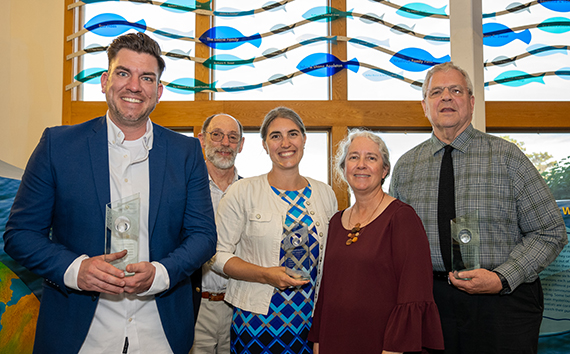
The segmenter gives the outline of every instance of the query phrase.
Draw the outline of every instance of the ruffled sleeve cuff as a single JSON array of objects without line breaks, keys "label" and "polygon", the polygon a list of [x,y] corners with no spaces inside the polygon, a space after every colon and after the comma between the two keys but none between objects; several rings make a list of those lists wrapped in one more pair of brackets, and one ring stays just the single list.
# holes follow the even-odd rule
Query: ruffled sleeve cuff
[{"label": "ruffled sleeve cuff", "polygon": [[422,348],[427,348],[440,350],[444,349],[441,325],[438,309],[434,302],[416,302],[397,305],[393,310],[388,321],[385,333],[384,344],[383,350],[399,352],[418,351],[422,351]]}]

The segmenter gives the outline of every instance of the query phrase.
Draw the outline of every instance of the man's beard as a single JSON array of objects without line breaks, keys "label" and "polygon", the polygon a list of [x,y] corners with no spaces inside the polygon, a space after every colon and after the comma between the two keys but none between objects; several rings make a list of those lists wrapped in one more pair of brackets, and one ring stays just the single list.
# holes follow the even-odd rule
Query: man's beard
[{"label": "man's beard", "polygon": [[[237,154],[237,150],[227,147],[218,147],[206,146],[205,149],[206,158],[218,169],[231,169],[234,165]],[[217,152],[228,152],[232,154],[227,157],[222,156],[217,154]]]}]

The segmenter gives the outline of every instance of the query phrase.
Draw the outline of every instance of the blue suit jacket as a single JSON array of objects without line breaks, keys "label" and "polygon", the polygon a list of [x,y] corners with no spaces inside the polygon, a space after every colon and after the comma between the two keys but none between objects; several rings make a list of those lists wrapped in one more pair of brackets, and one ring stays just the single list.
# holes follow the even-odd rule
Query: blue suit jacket
[{"label": "blue suit jacket", "polygon": [[[29,161],[13,205],[4,236],[6,252],[27,268],[46,279],[37,327],[34,353],[77,353],[87,335],[99,297],[98,293],[76,291],[66,287],[63,278],[66,268],[80,255],[96,256],[104,253],[105,205],[110,202],[110,191],[107,130],[105,116],[78,125],[47,128]],[[167,269],[170,280],[170,288],[155,297],[165,334],[174,353],[188,354],[193,342],[194,321],[190,275],[215,254],[216,238],[214,218],[210,195],[208,177],[199,141],[154,125],[154,138],[149,157],[150,180],[149,237],[150,260],[160,262]]]}]

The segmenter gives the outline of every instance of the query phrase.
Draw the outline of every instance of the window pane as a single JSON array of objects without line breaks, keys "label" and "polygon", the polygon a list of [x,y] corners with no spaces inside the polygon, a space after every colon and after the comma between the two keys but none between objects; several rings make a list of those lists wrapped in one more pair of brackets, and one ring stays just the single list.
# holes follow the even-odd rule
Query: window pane
[{"label": "window pane", "polygon": [[543,175],[556,200],[570,199],[570,152],[568,148],[570,145],[570,133],[500,133],[493,133],[493,135],[505,137],[518,145]]},{"label": "window pane", "polygon": [[[568,90],[570,86],[570,58],[568,54],[570,39],[570,19],[567,13],[570,9],[568,1],[534,1],[525,5],[509,0],[483,0],[483,19],[485,78],[486,85],[485,98],[489,100],[522,101],[570,101]],[[489,34],[494,32],[499,34],[493,36]]]},{"label": "window pane", "polygon": [[[277,29],[295,24],[311,16],[307,11],[313,8],[316,13],[322,13],[327,1],[321,0],[305,0],[289,3],[269,11],[263,11],[249,16],[215,16],[216,36],[223,38],[240,37],[251,37],[252,39],[242,43],[230,44],[225,43],[215,47],[213,60],[231,62],[249,60],[247,63],[238,65],[208,65],[216,70],[213,71],[215,87],[230,91],[214,93],[215,100],[328,100],[328,78],[316,76],[314,72],[304,73],[277,84],[268,84],[271,80],[292,74],[300,70],[298,66],[308,62],[315,64],[309,56],[314,53],[327,53],[328,47],[327,40],[303,45],[298,48],[288,50],[292,46],[307,40],[327,35],[327,22],[319,21],[310,21],[291,30],[275,33]],[[266,0],[239,2],[231,0],[216,0],[216,13],[227,12],[240,12],[262,8],[268,4]],[[286,50],[284,54],[272,57],[270,54],[278,50]],[[250,89],[253,84],[255,89]]]},{"label": "window pane", "polygon": [[[190,41],[175,39],[156,34],[150,28],[181,36],[195,37],[195,15],[190,12],[178,11],[148,4],[143,4],[131,2],[106,2],[87,4],[82,7],[85,15],[84,25],[90,26],[107,21],[129,21],[130,25],[105,26],[101,30],[95,29],[83,35],[83,48],[108,46],[116,36],[138,30],[144,32],[159,43],[163,52],[170,52],[185,55],[195,56],[194,42]],[[187,78],[194,78],[194,62],[183,59],[175,59],[167,56],[163,56],[166,63],[166,68],[162,76],[161,81],[186,83]],[[97,71],[105,70],[109,67],[105,51],[100,51],[81,56],[82,65],[80,71],[84,71],[88,74]],[[103,101],[105,95],[101,93],[100,78],[95,78],[83,84],[79,91],[83,95],[78,99],[88,101]],[[194,95],[188,91],[176,90],[165,87],[161,100],[192,100]]]},{"label": "window pane", "polygon": [[[357,73],[348,70],[348,97],[352,100],[417,100],[421,98],[421,86],[427,70],[433,65],[450,60],[449,25],[448,12],[448,0],[437,0],[420,3],[409,3],[405,5],[397,5],[395,1],[387,2],[364,0],[347,0],[347,9],[353,9],[355,15],[347,20],[347,35],[351,40],[347,45],[348,59],[357,60],[361,65]],[[376,22],[369,18],[377,18]]]},{"label": "window pane", "polygon": [[[409,133],[401,132],[380,132],[378,131],[374,133],[382,138],[388,148],[390,155],[391,168],[393,169],[396,163],[401,156],[412,148],[431,137],[431,133],[425,133],[413,132]],[[384,183],[383,188],[386,192],[388,191],[391,178],[389,174]]]},{"label": "window pane", "polygon": [[[329,178],[328,163],[329,159],[328,148],[328,132],[319,132],[311,131],[307,133],[307,139],[303,158],[300,164],[300,174],[321,181],[325,183],[329,183]],[[272,164],[270,159],[262,145],[262,140],[258,131],[248,131],[244,133],[245,140],[243,150],[237,157],[236,162],[236,166],[240,175],[244,177],[251,177],[267,173],[271,170]]]},{"label": "window pane", "polygon": [[[323,182],[329,184],[329,177],[328,163],[329,159],[328,148],[328,132],[308,131],[307,136],[303,159],[300,164],[300,174]],[[271,160],[263,148],[262,141],[259,131],[244,131],[243,135],[245,139],[242,152],[237,155],[235,165],[238,169],[238,173],[243,177],[252,177],[267,173],[271,170],[272,166]],[[192,132],[178,131],[186,136],[195,136]]]}]

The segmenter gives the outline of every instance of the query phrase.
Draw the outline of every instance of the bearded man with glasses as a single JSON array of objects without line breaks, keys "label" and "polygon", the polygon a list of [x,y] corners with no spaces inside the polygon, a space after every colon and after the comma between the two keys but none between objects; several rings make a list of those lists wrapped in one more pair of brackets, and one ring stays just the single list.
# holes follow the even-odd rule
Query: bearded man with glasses
[{"label": "bearded man with glasses", "polygon": [[[213,259],[202,266],[202,272],[198,271],[191,277],[195,288],[194,303],[199,305],[198,317],[196,323],[194,345],[190,354],[221,354],[230,352],[230,329],[233,311],[232,306],[224,301],[227,279],[225,275],[214,272],[210,267]],[[210,181],[210,188],[213,206],[215,211],[222,196],[229,186],[240,178],[234,165],[237,154],[242,151],[244,141],[242,125],[238,120],[227,114],[216,114],[209,117],[204,121],[201,132],[198,137],[205,152],[206,164]]]}]

